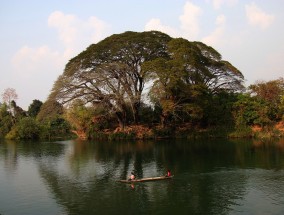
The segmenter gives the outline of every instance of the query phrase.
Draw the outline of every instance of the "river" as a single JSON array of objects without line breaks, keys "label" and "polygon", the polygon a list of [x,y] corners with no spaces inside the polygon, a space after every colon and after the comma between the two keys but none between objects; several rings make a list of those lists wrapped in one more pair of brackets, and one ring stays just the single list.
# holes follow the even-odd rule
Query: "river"
[{"label": "river", "polygon": [[[284,138],[271,141],[241,140],[229,140],[215,139],[213,140],[179,140],[104,142],[71,140],[50,142],[26,142],[0,141],[0,215],[49,215],[60,214],[64,215],[105,214],[194,214],[206,215],[239,214],[284,215]],[[120,183],[118,180],[127,178],[131,171],[135,171],[138,178],[158,176],[165,175],[168,168],[175,177],[168,180],[129,184]]]}]

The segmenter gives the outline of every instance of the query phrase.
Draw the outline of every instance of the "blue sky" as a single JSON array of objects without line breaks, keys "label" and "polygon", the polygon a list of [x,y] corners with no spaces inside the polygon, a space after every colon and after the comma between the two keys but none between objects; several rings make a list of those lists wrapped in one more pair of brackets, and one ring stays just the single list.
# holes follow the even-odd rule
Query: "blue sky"
[{"label": "blue sky", "polygon": [[29,0],[0,0],[0,26],[1,30],[0,39],[0,67],[0,93],[2,94],[6,88],[14,88],[18,95],[17,104],[26,111],[34,99],[45,101],[57,77],[62,73],[67,62],[86,48],[92,43],[96,43],[108,36],[127,31],[139,31],[158,30],[168,34],[173,37],[182,37],[192,41],[201,41],[214,48],[227,60],[239,69],[244,75],[246,85],[252,84],[259,80],[268,81],[284,77],[284,30],[283,26],[284,20],[283,10],[284,0],[257,0],[253,1],[247,0],[104,0],[51,0],[47,1]]}]

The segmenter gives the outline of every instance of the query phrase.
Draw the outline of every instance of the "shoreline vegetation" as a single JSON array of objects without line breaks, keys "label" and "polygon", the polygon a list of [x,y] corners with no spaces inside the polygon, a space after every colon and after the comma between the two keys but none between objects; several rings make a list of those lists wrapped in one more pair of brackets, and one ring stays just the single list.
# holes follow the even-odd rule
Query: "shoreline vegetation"
[{"label": "shoreline vegetation", "polygon": [[199,129],[187,127],[182,126],[177,128],[162,128],[158,126],[150,128],[144,125],[140,125],[128,126],[122,130],[119,128],[112,130],[107,129],[103,131],[98,131],[88,134],[83,133],[81,132],[78,136],[78,132],[74,131],[79,138],[85,140],[85,139],[106,140],[126,140],[131,139],[138,140],[145,139],[143,140],[152,139],[197,139],[220,138],[245,138],[266,139],[273,138],[284,137],[284,122],[278,122],[275,126],[262,128],[259,126],[254,126],[236,130],[228,128],[223,128],[219,127],[204,129]]},{"label": "shoreline vegetation", "polygon": [[99,131],[86,132],[73,130],[60,131],[56,132],[52,135],[44,136],[30,136],[27,138],[19,138],[17,132],[11,132],[3,138],[10,139],[18,139],[29,140],[27,139],[55,140],[76,139],[78,138],[82,140],[104,140],[108,141],[125,140],[148,140],[152,139],[156,140],[161,139],[204,139],[225,138],[229,139],[242,138],[249,138],[265,140],[267,139],[278,138],[284,137],[284,120],[272,126],[263,128],[258,125],[256,125],[240,129],[237,129],[225,127],[216,127],[204,129],[197,128],[193,128],[187,125],[176,127],[171,127],[163,128],[159,125],[150,127],[146,125],[140,125],[126,126],[123,130],[118,127],[112,130],[110,129],[106,129]]},{"label": "shoreline vegetation", "polygon": [[96,44],[92,44],[68,62],[63,72],[54,83],[53,87],[46,101],[33,100],[27,111],[18,106],[16,102],[18,96],[14,88],[9,88],[4,91],[0,105],[0,138],[15,139],[41,139],[45,140],[70,138],[115,140],[136,139],[190,138],[258,138],[263,139],[283,136],[284,128],[284,78],[268,81],[259,81],[245,88],[243,74],[229,62],[223,59],[221,54],[213,48],[201,42],[196,41],[192,42],[182,38],[172,38],[168,35],[158,31],[138,32],[127,31],[123,33],[111,35]]}]

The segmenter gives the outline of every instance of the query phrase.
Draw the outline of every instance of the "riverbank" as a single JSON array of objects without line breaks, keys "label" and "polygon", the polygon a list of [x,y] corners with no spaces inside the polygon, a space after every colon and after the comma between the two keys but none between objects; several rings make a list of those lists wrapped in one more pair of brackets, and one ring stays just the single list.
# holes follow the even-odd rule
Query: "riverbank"
[{"label": "riverbank", "polygon": [[158,125],[149,127],[148,125],[138,125],[126,126],[124,129],[118,128],[111,130],[112,129],[107,129],[100,131],[89,132],[88,134],[80,132],[74,132],[81,135],[77,135],[81,139],[121,140],[128,139],[159,139],[182,138],[186,139],[209,138],[262,138],[284,137],[284,122],[282,121],[270,127],[261,127],[257,125],[246,127],[240,129],[236,129],[232,127],[227,126],[221,127],[214,127],[206,128],[194,127],[187,124],[163,127]]}]

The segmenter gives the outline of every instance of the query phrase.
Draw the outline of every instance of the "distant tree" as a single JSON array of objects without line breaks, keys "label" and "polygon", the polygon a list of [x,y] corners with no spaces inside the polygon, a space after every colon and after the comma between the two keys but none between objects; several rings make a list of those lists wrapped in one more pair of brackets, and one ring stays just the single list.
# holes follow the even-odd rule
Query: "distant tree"
[{"label": "distant tree", "polygon": [[238,96],[238,100],[234,103],[233,108],[233,114],[235,121],[236,128],[240,128],[257,124],[263,127],[270,124],[272,122],[271,121],[268,116],[269,106],[268,108],[268,103],[256,97],[252,97],[248,94],[241,94]]},{"label": "distant tree", "polygon": [[7,88],[6,90],[5,88],[3,95],[2,93],[2,98],[4,102],[8,105],[8,111],[12,112],[11,113],[11,117],[13,117],[15,115],[14,111],[12,107],[12,101],[14,101],[18,99],[18,96],[15,89],[13,88]]},{"label": "distant tree", "polygon": [[36,117],[39,112],[41,107],[43,103],[39,100],[37,100],[35,99],[30,105],[27,112],[28,116],[32,117]]},{"label": "distant tree", "polygon": [[15,100],[19,99],[18,98],[18,96],[15,89],[13,88],[7,88],[6,90],[5,88],[3,95],[2,93],[2,98],[4,102],[6,102],[8,106],[10,106],[12,101]]},{"label": "distant tree", "polygon": [[41,131],[40,126],[36,120],[34,118],[30,117],[26,117],[21,119],[20,120],[6,136],[6,138],[11,139],[37,139],[40,137],[40,133]]},{"label": "distant tree", "polygon": [[39,113],[38,113],[36,118],[39,122],[48,121],[55,119],[59,117],[62,117],[64,110],[63,105],[56,101],[52,99],[48,98],[47,101],[42,104],[40,109]]},{"label": "distant tree", "polygon": [[264,102],[266,102],[268,109],[268,116],[271,120],[276,121],[281,119],[284,113],[284,111],[282,107],[282,101],[284,94],[284,79],[282,78],[278,78],[280,79],[264,82],[266,81],[258,81],[254,84],[249,86],[248,90],[249,89],[251,93],[251,95],[256,97],[259,99],[264,100]]},{"label": "distant tree", "polygon": [[62,138],[70,135],[70,125],[63,117],[58,115],[57,117],[51,118],[45,120],[40,123],[41,127],[41,132],[40,137],[43,139],[53,139]]},{"label": "distant tree", "polygon": [[40,110],[36,117],[36,120],[40,123],[41,127],[41,132],[40,137],[43,139],[52,139],[58,137],[63,137],[69,135],[70,127],[69,123],[65,120],[63,116],[64,112],[64,108],[63,105],[49,97],[46,102],[45,102],[41,105]]},{"label": "distant tree", "polygon": [[40,126],[36,120],[34,118],[30,117],[25,117],[27,118],[24,118],[19,122],[18,127],[19,138],[22,139],[39,139],[40,135]]},{"label": "distant tree", "polygon": [[13,125],[13,120],[12,122],[11,114],[8,110],[7,104],[5,103],[1,105],[0,106],[0,138],[4,138],[6,135],[11,129]]},{"label": "distant tree", "polygon": [[241,94],[222,91],[224,92],[221,91],[216,94],[213,95],[209,100],[204,111],[205,113],[204,121],[203,123],[208,126],[211,127],[217,126],[220,127],[226,127],[226,129],[232,129],[234,126],[234,118],[232,112],[235,102],[239,101],[238,100],[238,96]]},{"label": "distant tree", "polygon": [[13,110],[15,120],[18,121],[22,118],[27,116],[26,111],[25,111],[20,107],[18,106],[14,100],[12,100],[11,103],[11,107]]}]

